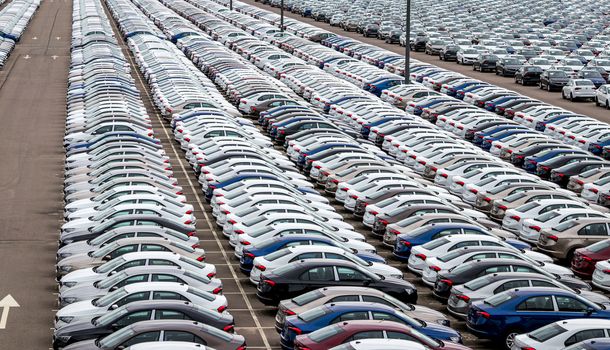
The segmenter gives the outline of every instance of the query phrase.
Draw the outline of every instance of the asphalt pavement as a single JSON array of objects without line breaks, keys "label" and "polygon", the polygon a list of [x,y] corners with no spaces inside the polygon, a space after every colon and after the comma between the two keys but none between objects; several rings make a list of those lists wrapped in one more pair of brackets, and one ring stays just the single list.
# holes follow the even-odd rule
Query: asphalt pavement
[{"label": "asphalt pavement", "polygon": [[[0,174],[0,302],[0,313],[6,314],[6,325],[0,320],[0,350],[22,349],[29,350],[48,349],[51,344],[51,328],[56,304],[56,284],[54,280],[54,269],[58,235],[62,217],[63,151],[62,141],[64,133],[66,84],[71,33],[71,1],[59,0],[44,0],[0,73],[0,155],[1,159]],[[10,309],[6,307],[8,299],[3,299],[10,294],[15,302]]]}]

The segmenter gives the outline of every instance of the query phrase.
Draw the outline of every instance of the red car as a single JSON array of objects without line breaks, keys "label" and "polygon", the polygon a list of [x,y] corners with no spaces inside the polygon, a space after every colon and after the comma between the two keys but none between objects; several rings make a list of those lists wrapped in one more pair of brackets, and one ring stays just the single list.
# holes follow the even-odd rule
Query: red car
[{"label": "red car", "polygon": [[404,324],[390,321],[368,320],[355,320],[342,322],[325,327],[308,334],[298,335],[294,343],[294,350],[327,350],[331,348],[353,340],[372,338],[379,338],[402,339],[414,341],[420,343],[433,350],[467,350],[471,349],[463,345],[449,342],[441,342],[433,339],[419,332]]},{"label": "red car", "polygon": [[610,239],[609,239],[592,244],[588,247],[576,249],[571,264],[571,269],[575,275],[584,279],[588,279],[590,280],[595,269],[595,266],[598,261],[610,259]]}]

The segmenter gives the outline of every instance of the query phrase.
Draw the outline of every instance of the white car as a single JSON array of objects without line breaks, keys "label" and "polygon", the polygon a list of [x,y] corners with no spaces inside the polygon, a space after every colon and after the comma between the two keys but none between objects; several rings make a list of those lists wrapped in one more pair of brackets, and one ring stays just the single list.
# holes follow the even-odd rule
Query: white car
[{"label": "white car", "polygon": [[610,177],[606,177],[597,180],[591,183],[585,183],[582,190],[580,194],[582,198],[586,199],[588,201],[593,203],[597,203],[599,196],[610,191]]},{"label": "white car", "polygon": [[595,286],[605,291],[610,292],[610,260],[603,260],[596,263],[594,272],[592,276],[592,280],[591,283]]},{"label": "white car", "polygon": [[552,323],[529,333],[517,335],[511,350],[529,349],[544,350],[558,350],[577,343],[584,340],[595,338],[610,338],[610,320],[595,318],[585,318],[581,319],[575,318]]},{"label": "white car", "polygon": [[303,246],[297,246],[285,248],[274,252],[262,257],[256,257],[253,262],[253,267],[250,274],[250,281],[255,284],[259,283],[261,271],[271,271],[276,268],[298,260],[315,258],[338,259],[351,261],[369,270],[373,273],[387,277],[403,278],[403,273],[398,269],[389,265],[375,262],[367,262],[352,253],[338,247],[323,246],[317,245],[307,245]]},{"label": "white car", "polygon": [[194,304],[213,310],[220,312],[224,312],[228,305],[226,296],[214,294],[183,284],[171,282],[147,282],[145,283],[139,283],[129,284],[105,295],[101,298],[76,302],[62,308],[56,313],[54,328],[58,329],[72,322],[77,321],[79,317],[85,317],[100,316],[108,311],[134,301],[162,299],[172,299],[188,301]]},{"label": "white car", "polygon": [[601,86],[595,91],[595,102],[597,106],[602,106],[606,108],[606,109],[610,109],[610,84],[606,84]]},{"label": "white car", "polygon": [[427,347],[417,342],[408,340],[383,338],[384,339],[366,339],[354,340],[344,344],[334,347],[328,350],[408,350],[426,350]]},{"label": "white car", "polygon": [[596,97],[596,91],[595,86],[593,82],[587,79],[570,79],[566,85],[562,89],[562,99],[569,99],[572,101],[574,101],[581,98],[586,99],[592,98],[592,99]]},{"label": "white car", "polygon": [[523,219],[534,218],[553,210],[566,208],[566,209],[570,208],[575,209],[575,208],[586,209],[589,207],[582,202],[576,200],[554,199],[545,199],[543,200],[535,201],[524,204],[516,208],[507,210],[502,221],[502,228],[503,228],[512,232],[519,232],[523,224]]},{"label": "white car", "polygon": [[567,221],[582,217],[608,217],[605,215],[590,208],[564,208],[547,212],[534,218],[528,218],[524,219],[518,233],[519,239],[534,245],[538,242],[540,231],[544,229],[549,229],[566,221]]}]

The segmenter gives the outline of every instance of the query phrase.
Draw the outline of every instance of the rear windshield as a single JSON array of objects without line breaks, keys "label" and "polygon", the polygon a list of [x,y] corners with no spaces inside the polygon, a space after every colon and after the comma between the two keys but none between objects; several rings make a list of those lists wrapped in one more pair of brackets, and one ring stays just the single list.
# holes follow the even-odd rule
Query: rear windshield
[{"label": "rear windshield", "polygon": [[323,316],[328,312],[331,310],[326,306],[325,305],[318,307],[304,312],[297,317],[305,322],[310,322],[318,318]]},{"label": "rear windshield", "polygon": [[575,226],[576,226],[577,222],[574,220],[570,220],[572,221],[567,221],[563,223],[560,224],[554,228],[555,231],[562,232],[566,231],[566,230]]},{"label": "rear windshield", "polygon": [[449,240],[445,238],[439,238],[441,239],[436,239],[429,242],[423,245],[422,244],[422,248],[429,250],[432,250],[437,248],[449,242]]},{"label": "rear windshield", "polygon": [[601,241],[597,243],[591,245],[586,248],[588,250],[592,252],[597,253],[602,251],[610,247],[610,239],[606,239],[608,240]]},{"label": "rear windshield", "polygon": [[487,276],[483,276],[483,277],[478,278],[469,282],[465,284],[464,285],[465,288],[472,291],[475,291],[485,286],[490,284],[492,281],[491,277]]},{"label": "rear windshield", "polygon": [[340,326],[336,325],[332,325],[332,326],[325,327],[317,330],[309,334],[309,338],[313,341],[317,343],[318,343],[338,334],[342,333],[344,330]]},{"label": "rear windshield", "polygon": [[484,300],[484,303],[492,306],[495,307],[508,301],[515,297],[515,293],[502,292],[504,293],[497,294],[488,298]]},{"label": "rear windshield", "polygon": [[291,301],[297,305],[302,306],[311,302],[324,296],[324,294],[317,290],[315,290],[301,295],[292,299]]},{"label": "rear windshield", "polygon": [[528,337],[538,342],[545,342],[550,339],[559,335],[567,331],[566,329],[555,323],[540,328],[530,333],[528,333]]},{"label": "rear windshield", "polygon": [[264,256],[265,259],[269,261],[273,261],[277,259],[290,254],[291,253],[290,249],[286,248],[284,249],[283,249],[276,251]]}]

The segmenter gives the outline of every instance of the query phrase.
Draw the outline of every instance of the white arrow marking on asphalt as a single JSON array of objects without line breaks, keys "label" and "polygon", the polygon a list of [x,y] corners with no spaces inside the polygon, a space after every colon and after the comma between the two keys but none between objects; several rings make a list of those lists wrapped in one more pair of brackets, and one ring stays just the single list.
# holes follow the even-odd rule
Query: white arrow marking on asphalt
[{"label": "white arrow marking on asphalt", "polygon": [[56,40],[60,40],[61,38],[61,36],[57,36],[56,39]]},{"label": "white arrow marking on asphalt", "polygon": [[52,55],[54,56],[51,56],[53,60],[55,60],[59,57],[56,55]]},{"label": "white arrow marking on asphalt", "polygon": [[0,301],[0,307],[3,308],[2,314],[0,317],[0,329],[5,329],[6,327],[7,322],[10,308],[13,307],[20,307],[20,306],[10,294],[6,296]]},{"label": "white arrow marking on asphalt", "polygon": [[35,36],[31,39],[35,40],[39,39]]},{"label": "white arrow marking on asphalt", "polygon": [[28,59],[32,57],[28,55],[30,54],[26,54],[26,56],[24,56],[24,59],[28,60]]}]

